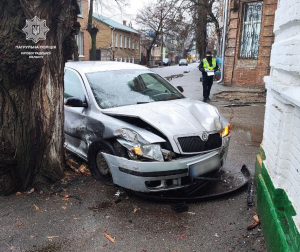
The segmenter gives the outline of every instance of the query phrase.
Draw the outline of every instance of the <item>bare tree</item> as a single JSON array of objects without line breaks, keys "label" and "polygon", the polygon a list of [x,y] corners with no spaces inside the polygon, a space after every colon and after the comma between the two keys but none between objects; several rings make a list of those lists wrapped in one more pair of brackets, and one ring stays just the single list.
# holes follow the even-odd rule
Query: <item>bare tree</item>
[{"label": "bare tree", "polygon": [[136,22],[143,26],[142,30],[143,34],[147,34],[142,41],[142,46],[146,49],[147,55],[146,60],[148,66],[150,62],[151,51],[154,45],[160,42],[163,45],[163,36],[171,35],[175,28],[183,19],[181,11],[181,5],[182,1],[176,0],[171,0],[169,1],[165,0],[161,0],[154,4],[150,4],[144,7],[136,17]]},{"label": "bare tree", "polygon": [[[40,0],[1,0],[0,5],[0,49],[0,141],[0,157],[4,158],[4,162],[0,159],[0,194],[7,194],[15,189],[24,190],[33,184],[43,183],[60,179],[63,175],[65,165],[64,160],[64,143],[63,124],[64,120],[63,89],[63,79],[65,62],[73,53],[72,47],[74,39],[74,26],[77,22],[77,14],[79,10],[76,0],[50,0],[46,1]],[[40,41],[36,44],[32,41],[26,40],[26,36],[22,31],[27,19],[31,19],[35,16],[45,19],[50,29],[45,40]],[[39,58],[30,58],[26,55],[22,55],[16,46],[42,46],[51,45],[57,47],[49,55]],[[28,51],[40,53],[41,48],[35,48]]]},{"label": "bare tree", "polygon": [[196,41],[199,54],[201,58],[203,58],[208,44],[208,35],[207,30],[208,28],[208,24],[213,24],[214,30],[216,31],[208,34],[216,34],[217,43],[220,44],[221,38],[221,30],[219,22],[220,20],[222,5],[222,0],[185,0],[185,8],[186,8],[192,11],[196,36]]}]

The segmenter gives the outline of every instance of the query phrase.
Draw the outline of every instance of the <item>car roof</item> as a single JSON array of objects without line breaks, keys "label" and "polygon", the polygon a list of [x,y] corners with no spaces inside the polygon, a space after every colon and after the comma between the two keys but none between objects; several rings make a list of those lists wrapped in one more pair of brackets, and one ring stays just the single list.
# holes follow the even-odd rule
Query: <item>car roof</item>
[{"label": "car roof", "polygon": [[134,69],[149,70],[149,69],[143,66],[136,64],[123,62],[105,61],[78,61],[76,62],[67,62],[65,66],[76,70],[80,72],[87,73],[103,71],[126,70],[129,69]]}]

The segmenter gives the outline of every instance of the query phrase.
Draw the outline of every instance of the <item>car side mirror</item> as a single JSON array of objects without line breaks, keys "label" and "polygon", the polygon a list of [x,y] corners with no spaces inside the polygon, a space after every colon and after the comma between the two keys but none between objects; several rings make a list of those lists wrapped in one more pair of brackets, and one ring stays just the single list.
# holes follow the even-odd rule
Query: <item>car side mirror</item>
[{"label": "car side mirror", "polygon": [[69,97],[68,99],[67,97],[65,104],[66,106],[75,107],[87,107],[87,103],[82,101],[81,99],[74,97]]},{"label": "car side mirror", "polygon": [[181,92],[182,92],[183,94],[184,90],[181,86],[177,86],[177,89]]}]

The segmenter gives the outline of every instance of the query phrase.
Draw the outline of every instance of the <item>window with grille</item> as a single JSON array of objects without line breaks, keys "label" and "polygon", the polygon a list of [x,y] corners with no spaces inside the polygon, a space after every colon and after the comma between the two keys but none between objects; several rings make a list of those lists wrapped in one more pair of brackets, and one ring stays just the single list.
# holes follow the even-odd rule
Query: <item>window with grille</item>
[{"label": "window with grille", "polygon": [[240,58],[249,59],[257,59],[258,57],[260,39],[261,25],[263,2],[252,2],[250,3],[243,3],[243,16],[242,33],[240,47]]},{"label": "window with grille", "polygon": [[83,38],[83,32],[79,32],[77,36],[76,34],[76,40],[78,48],[78,55],[80,56],[84,56],[84,52],[83,43],[84,45]]}]

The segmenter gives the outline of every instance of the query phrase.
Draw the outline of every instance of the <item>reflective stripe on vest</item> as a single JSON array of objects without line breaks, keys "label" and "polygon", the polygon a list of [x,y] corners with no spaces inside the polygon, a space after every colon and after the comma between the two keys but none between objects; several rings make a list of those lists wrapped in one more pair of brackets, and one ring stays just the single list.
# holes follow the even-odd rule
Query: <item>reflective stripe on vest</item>
[{"label": "reflective stripe on vest", "polygon": [[212,66],[211,68],[206,58],[204,58],[203,61],[204,68],[209,70],[213,70],[216,66],[216,59],[212,58]]}]

